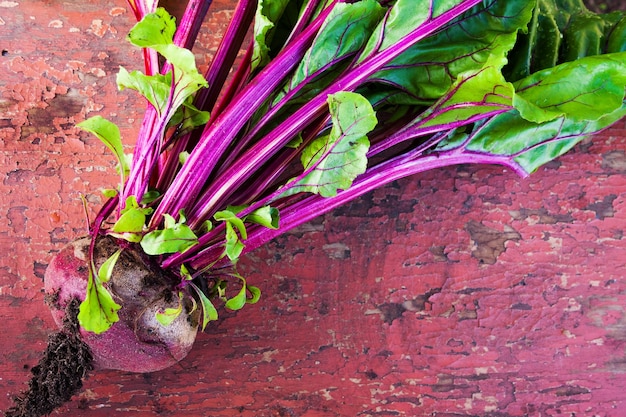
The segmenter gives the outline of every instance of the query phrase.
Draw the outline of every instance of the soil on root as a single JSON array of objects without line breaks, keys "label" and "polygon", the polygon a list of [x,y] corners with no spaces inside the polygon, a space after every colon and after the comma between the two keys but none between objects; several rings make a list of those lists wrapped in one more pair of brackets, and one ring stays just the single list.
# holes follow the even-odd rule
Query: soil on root
[{"label": "soil on root", "polygon": [[80,302],[75,300],[68,305],[67,318],[62,329],[50,335],[47,348],[38,364],[31,369],[32,376],[29,382],[29,387],[27,391],[14,398],[14,406],[5,412],[5,417],[35,417],[47,415],[67,401],[82,388],[82,381],[88,371],[92,369],[92,355],[87,345],[80,339],[77,316]]}]

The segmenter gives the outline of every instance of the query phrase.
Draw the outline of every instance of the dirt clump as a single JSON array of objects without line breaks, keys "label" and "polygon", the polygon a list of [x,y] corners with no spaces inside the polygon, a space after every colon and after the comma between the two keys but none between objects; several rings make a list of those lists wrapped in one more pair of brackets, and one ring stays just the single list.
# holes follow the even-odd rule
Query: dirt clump
[{"label": "dirt clump", "polygon": [[49,336],[47,348],[38,364],[31,369],[32,376],[29,382],[29,389],[14,399],[14,405],[4,413],[6,417],[34,417],[47,415],[67,401],[81,389],[83,380],[92,367],[92,355],[89,348],[79,337],[77,316],[80,302],[75,300],[67,306],[66,318],[62,329]]}]

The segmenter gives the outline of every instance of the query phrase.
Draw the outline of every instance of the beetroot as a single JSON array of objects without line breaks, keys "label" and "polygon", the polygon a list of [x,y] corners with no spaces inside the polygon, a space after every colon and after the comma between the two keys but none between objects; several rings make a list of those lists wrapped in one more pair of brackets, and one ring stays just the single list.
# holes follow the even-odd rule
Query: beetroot
[{"label": "beetroot", "polygon": [[[191,349],[198,329],[198,311],[190,315],[190,302],[183,305],[184,311],[170,324],[165,326],[156,320],[156,313],[167,308],[177,308],[178,299],[172,287],[175,282],[158,268],[150,264],[146,256],[131,248],[122,251],[108,286],[116,302],[124,306],[119,313],[120,320],[104,333],[98,334],[80,329],[80,335],[92,351],[95,367],[137,372],[153,372],[170,366],[184,358]],[[81,238],[67,245],[51,260],[44,277],[46,297],[56,323],[62,328],[65,317],[67,305],[75,299],[82,301],[86,292],[88,272],[87,266],[90,238]],[[113,238],[103,238],[97,242],[94,260],[98,267],[118,248]]]}]

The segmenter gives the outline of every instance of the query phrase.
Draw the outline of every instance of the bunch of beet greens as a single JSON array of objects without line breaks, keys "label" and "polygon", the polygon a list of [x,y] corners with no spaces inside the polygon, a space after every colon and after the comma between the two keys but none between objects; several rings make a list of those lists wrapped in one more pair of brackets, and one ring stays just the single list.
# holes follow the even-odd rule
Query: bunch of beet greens
[{"label": "bunch of beet greens", "polygon": [[[572,148],[575,144],[626,116],[626,16],[620,12],[598,15],[587,11],[580,0],[257,0],[240,0],[218,50],[204,75],[199,73],[190,50],[212,1],[191,0],[178,26],[164,9],[156,9],[156,0],[128,0],[139,22],[127,37],[133,45],[144,48],[145,72],[121,70],[116,78],[120,89],[135,89],[149,102],[132,158],[124,154],[118,127],[98,115],[78,125],[99,137],[117,156],[121,181],[93,221],[88,238],[76,241],[53,260],[46,274],[46,292],[57,323],[77,315],[80,337],[89,347],[96,366],[144,372],[165,368],[187,355],[198,328],[217,318],[216,301],[235,311],[258,300],[260,292],[236,272],[237,259],[276,236],[389,182],[434,168],[471,163],[504,165],[523,177]],[[231,68],[242,46],[247,51],[231,75]],[[72,299],[80,301],[80,309],[70,308]],[[251,45],[242,45],[250,31]]]}]

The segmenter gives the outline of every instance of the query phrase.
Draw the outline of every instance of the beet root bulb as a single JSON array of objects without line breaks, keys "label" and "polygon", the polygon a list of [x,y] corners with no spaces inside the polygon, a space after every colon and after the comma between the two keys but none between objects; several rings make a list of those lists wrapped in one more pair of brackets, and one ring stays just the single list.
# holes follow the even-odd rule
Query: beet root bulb
[{"label": "beet root bulb", "polygon": [[[115,301],[123,307],[118,312],[119,320],[106,332],[99,334],[80,329],[80,337],[91,349],[96,369],[114,369],[132,372],[154,372],[171,366],[183,359],[192,348],[198,330],[198,311],[191,313],[192,302],[185,297],[182,313],[170,324],[164,326],[156,318],[156,312],[179,307],[180,300],[175,289],[176,281],[150,262],[143,254],[131,248],[125,248],[120,255],[107,286]],[[75,299],[84,300],[87,286],[90,238],[81,238],[64,247],[51,261],[44,276],[46,297],[55,322],[62,327],[67,305]],[[93,261],[98,269],[119,247],[114,239],[106,237],[97,240]]]}]

